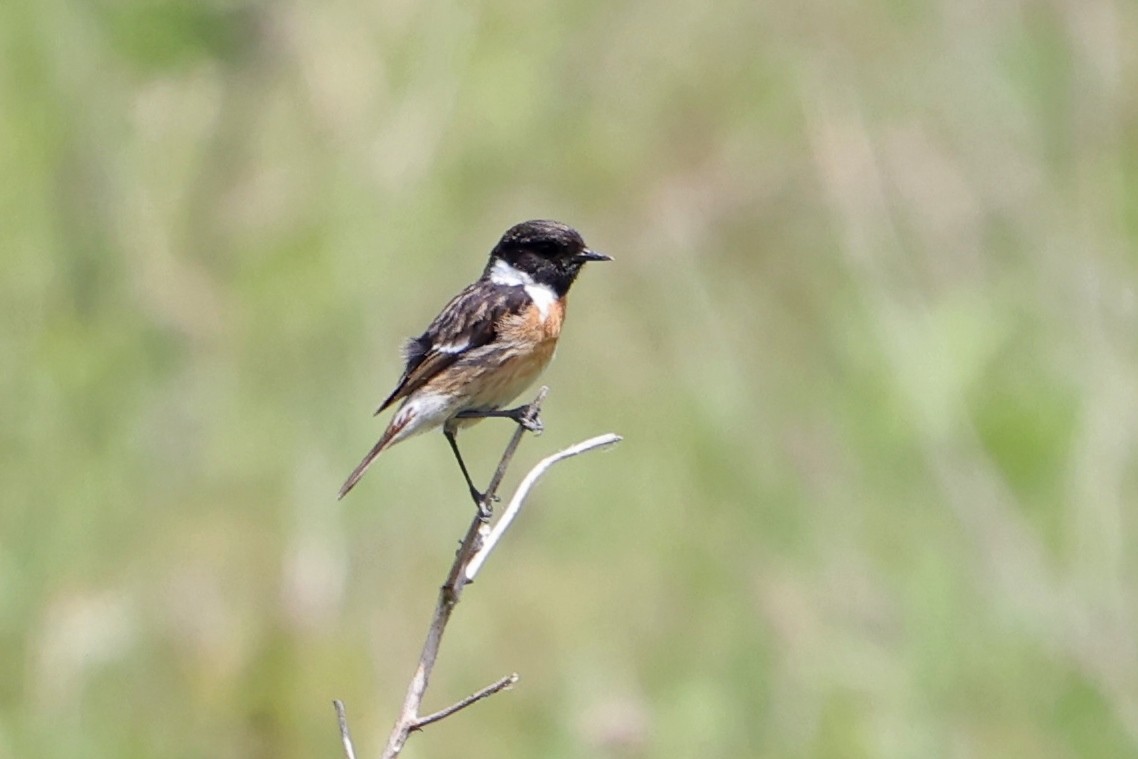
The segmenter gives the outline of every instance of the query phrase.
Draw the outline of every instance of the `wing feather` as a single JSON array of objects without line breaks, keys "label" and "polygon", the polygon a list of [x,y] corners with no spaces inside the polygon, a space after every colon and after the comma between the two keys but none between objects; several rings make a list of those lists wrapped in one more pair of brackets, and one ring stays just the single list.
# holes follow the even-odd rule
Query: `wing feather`
[{"label": "wing feather", "polygon": [[403,374],[394,390],[378,408],[376,414],[411,394],[454,363],[467,352],[490,343],[497,337],[498,324],[504,315],[520,313],[529,304],[530,298],[523,286],[495,284],[488,279],[481,279],[463,290],[447,304],[422,335],[407,342],[404,351],[406,363]]}]

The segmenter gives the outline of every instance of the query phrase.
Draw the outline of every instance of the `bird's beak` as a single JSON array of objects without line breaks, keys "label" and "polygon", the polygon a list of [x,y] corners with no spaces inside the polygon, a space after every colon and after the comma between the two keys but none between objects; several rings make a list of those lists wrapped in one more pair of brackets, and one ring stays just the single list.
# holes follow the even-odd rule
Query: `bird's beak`
[{"label": "bird's beak", "polygon": [[586,248],[581,253],[577,254],[576,259],[583,262],[590,261],[613,261],[612,257]]}]

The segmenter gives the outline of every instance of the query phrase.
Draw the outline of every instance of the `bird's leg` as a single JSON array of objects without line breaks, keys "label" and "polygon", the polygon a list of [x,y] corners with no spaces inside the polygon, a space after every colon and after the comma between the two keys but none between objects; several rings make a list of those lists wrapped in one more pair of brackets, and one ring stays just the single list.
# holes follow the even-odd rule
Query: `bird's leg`
[{"label": "bird's leg", "polygon": [[498,410],[484,410],[472,409],[459,412],[455,418],[509,418],[532,433],[539,434],[543,431],[544,427],[538,411],[531,403],[517,408]]},{"label": "bird's leg", "polygon": [[492,511],[486,495],[477,490],[473,483],[458,447],[455,433],[449,430],[444,429],[444,434],[452,450],[467,484],[471,495],[478,509],[480,518],[484,521],[489,521]]}]

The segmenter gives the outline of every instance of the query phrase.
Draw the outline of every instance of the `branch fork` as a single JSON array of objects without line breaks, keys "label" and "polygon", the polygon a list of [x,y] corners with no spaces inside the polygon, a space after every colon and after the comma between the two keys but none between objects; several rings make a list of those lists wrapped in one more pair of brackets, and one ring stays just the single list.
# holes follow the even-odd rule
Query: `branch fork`
[{"label": "branch fork", "polygon": [[[481,506],[491,504],[526,431],[540,432],[539,412],[549,389],[543,386],[537,396],[517,418],[518,425],[504,451],[478,510],[467,529],[439,594],[417,667],[408,687],[400,714],[390,734],[382,758],[387,759],[398,757],[411,733],[446,718],[482,700],[513,686],[519,680],[516,672],[506,676],[441,710],[422,716],[420,710],[447,623],[466,585],[473,581],[521,510],[532,489],[550,468],[561,461],[591,451],[609,447],[622,440],[620,436],[611,433],[591,438],[545,457],[527,473],[497,521],[492,524]],[[337,714],[340,734],[346,759],[356,759],[343,702],[336,699],[333,703]]]}]

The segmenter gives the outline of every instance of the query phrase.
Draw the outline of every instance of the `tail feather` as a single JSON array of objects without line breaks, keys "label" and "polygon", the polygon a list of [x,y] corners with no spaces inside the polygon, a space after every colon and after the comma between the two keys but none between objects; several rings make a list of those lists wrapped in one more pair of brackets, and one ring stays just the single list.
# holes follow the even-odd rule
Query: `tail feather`
[{"label": "tail feather", "polygon": [[339,490],[338,499],[342,499],[357,483],[378,455],[386,448],[395,442],[397,436],[406,426],[411,419],[411,415],[397,415],[378,441],[355,468]]}]

